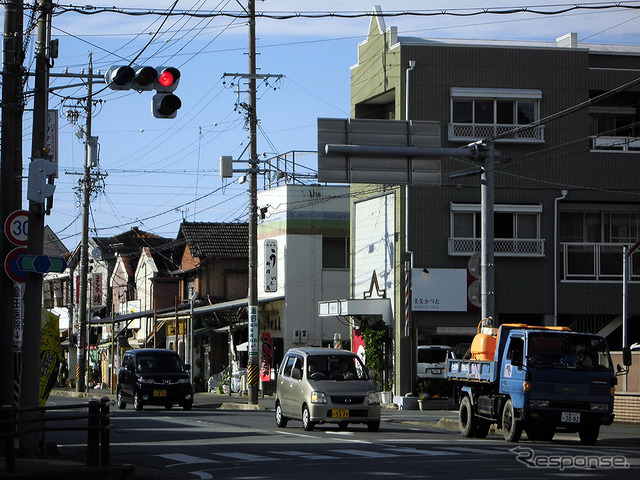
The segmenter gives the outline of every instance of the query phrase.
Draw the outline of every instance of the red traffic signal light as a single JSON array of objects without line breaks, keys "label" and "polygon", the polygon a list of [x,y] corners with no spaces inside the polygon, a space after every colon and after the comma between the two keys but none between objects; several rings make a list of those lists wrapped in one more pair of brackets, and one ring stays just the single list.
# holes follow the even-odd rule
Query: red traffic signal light
[{"label": "red traffic signal light", "polygon": [[173,92],[177,87],[179,82],[180,76],[180,72],[177,68],[171,67],[157,67],[157,78],[154,87],[156,91],[161,92]]}]

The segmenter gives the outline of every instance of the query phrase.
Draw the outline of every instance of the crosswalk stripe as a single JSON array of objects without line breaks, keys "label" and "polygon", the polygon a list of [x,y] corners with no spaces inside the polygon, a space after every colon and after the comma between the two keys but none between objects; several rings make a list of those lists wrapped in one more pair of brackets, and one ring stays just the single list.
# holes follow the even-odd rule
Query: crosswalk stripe
[{"label": "crosswalk stripe", "polygon": [[267,452],[272,454],[290,456],[302,458],[306,460],[330,460],[339,458],[339,457],[327,455],[309,453],[307,452],[289,450],[287,451],[277,451]]},{"label": "crosswalk stripe", "polygon": [[454,447],[446,447],[442,447],[448,451],[458,453],[469,454],[492,455],[504,455],[508,451],[498,450],[494,450],[487,448],[478,449],[476,448]]},{"label": "crosswalk stripe", "polygon": [[398,455],[390,453],[379,452],[359,450],[349,449],[344,449],[340,450],[330,450],[336,453],[370,458],[380,458],[393,457],[397,457]]},{"label": "crosswalk stripe", "polygon": [[240,452],[215,452],[215,456],[221,456],[238,460],[249,461],[272,461],[277,459],[263,456]]},{"label": "crosswalk stripe", "polygon": [[208,463],[217,463],[217,461],[215,460],[178,453],[173,454],[157,454],[153,456],[155,456],[164,458],[178,462],[178,463],[167,465],[167,467],[171,467],[179,465],[189,464]]},{"label": "crosswalk stripe", "polygon": [[454,452],[451,452],[439,450],[426,450],[411,448],[393,448],[392,451],[397,454],[419,455],[434,456],[454,455]]}]

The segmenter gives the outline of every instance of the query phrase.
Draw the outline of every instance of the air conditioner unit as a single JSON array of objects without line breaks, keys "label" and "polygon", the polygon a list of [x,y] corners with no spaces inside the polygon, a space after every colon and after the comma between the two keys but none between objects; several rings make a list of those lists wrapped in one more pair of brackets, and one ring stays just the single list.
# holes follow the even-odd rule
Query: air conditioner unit
[{"label": "air conditioner unit", "polygon": [[300,330],[298,329],[294,329],[293,332],[293,343],[300,343]]},{"label": "air conditioner unit", "polygon": [[300,332],[300,342],[306,344],[307,342],[307,331],[306,329],[302,329]]}]

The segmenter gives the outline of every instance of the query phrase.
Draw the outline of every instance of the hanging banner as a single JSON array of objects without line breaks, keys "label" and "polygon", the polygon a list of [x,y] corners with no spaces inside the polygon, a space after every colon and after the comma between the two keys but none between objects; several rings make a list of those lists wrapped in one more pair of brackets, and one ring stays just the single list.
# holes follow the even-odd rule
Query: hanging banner
[{"label": "hanging banner", "polygon": [[59,317],[43,308],[41,319],[41,338],[40,361],[39,398],[39,405],[44,406],[53,387],[57,379],[60,364],[64,358],[59,336]]},{"label": "hanging banner", "polygon": [[262,345],[262,359],[260,373],[260,378],[262,382],[267,382],[271,380],[271,368],[273,349],[273,344],[271,334],[267,332],[263,332]]}]

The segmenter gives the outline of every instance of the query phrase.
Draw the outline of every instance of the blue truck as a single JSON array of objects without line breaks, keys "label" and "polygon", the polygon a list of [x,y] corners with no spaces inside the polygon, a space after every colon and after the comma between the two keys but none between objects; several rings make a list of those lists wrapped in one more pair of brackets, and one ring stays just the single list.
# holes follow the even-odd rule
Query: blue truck
[{"label": "blue truck", "polygon": [[454,396],[459,408],[459,423],[462,436],[481,438],[486,437],[492,424],[497,424],[507,442],[518,442],[524,430],[530,440],[550,441],[558,431],[577,432],[583,445],[593,445],[597,440],[601,425],[611,425],[614,417],[613,410],[616,376],[605,339],[598,335],[573,332],[566,327],[541,327],[522,324],[504,324],[483,334],[480,325],[470,349],[470,358],[448,359],[446,376],[453,388]]}]

